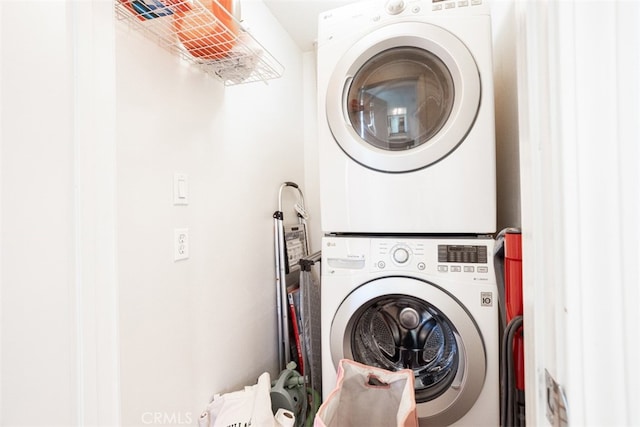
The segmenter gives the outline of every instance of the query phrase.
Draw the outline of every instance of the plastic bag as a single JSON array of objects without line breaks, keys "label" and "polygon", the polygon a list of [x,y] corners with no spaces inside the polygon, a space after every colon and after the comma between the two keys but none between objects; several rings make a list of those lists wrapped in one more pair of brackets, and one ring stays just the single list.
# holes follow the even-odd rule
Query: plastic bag
[{"label": "plastic bag", "polygon": [[314,427],[354,427],[358,426],[403,427],[417,427],[418,423],[414,387],[414,376],[412,371],[407,369],[394,372],[358,363],[344,358],[339,364],[337,375],[337,385],[320,408],[314,420]]},{"label": "plastic bag", "polygon": [[226,427],[247,426],[270,427],[290,426],[294,425],[295,418],[292,412],[280,409],[274,418],[272,411],[270,392],[271,387],[270,376],[265,372],[258,379],[257,384],[246,387],[242,390],[215,396],[201,415],[198,421],[199,427]]}]

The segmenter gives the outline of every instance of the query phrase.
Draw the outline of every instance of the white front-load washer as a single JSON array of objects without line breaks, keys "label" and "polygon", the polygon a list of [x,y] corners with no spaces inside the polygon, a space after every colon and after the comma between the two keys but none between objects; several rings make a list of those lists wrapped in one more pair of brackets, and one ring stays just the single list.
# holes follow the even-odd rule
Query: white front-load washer
[{"label": "white front-load washer", "polygon": [[453,1],[419,0],[373,0],[349,5],[320,14],[317,47],[318,132],[322,230],[327,233],[457,233],[482,234],[496,232],[495,132],[490,14],[483,0]]},{"label": "white front-load washer", "polygon": [[323,238],[321,268],[321,330],[323,385],[324,398],[336,387],[336,368],[340,360],[345,358],[390,370],[409,368],[414,371],[417,411],[421,426],[499,426],[499,335],[498,296],[493,266],[493,239],[476,237],[462,238],[327,236]]}]

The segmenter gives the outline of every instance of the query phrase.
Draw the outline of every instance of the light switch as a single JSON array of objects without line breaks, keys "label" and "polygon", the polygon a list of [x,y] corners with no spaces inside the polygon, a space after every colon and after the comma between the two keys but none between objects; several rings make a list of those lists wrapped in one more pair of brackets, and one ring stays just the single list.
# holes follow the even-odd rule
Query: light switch
[{"label": "light switch", "polygon": [[183,173],[174,173],[173,191],[174,195],[174,205],[188,205],[188,179],[187,174]]}]

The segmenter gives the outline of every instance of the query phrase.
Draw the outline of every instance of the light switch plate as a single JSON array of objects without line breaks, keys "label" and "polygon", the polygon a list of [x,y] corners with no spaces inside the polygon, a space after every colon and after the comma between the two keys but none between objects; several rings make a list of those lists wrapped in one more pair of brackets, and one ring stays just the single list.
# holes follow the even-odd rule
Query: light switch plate
[{"label": "light switch plate", "polygon": [[174,205],[188,205],[188,197],[189,193],[188,184],[188,176],[184,173],[179,173],[174,173],[173,186],[173,193]]}]

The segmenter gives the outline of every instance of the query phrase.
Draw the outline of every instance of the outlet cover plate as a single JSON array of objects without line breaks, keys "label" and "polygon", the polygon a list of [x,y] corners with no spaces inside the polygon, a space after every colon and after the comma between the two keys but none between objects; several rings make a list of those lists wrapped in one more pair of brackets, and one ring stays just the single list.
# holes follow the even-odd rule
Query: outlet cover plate
[{"label": "outlet cover plate", "polygon": [[174,231],[174,261],[183,260],[189,258],[189,232],[188,228],[175,228]]}]

